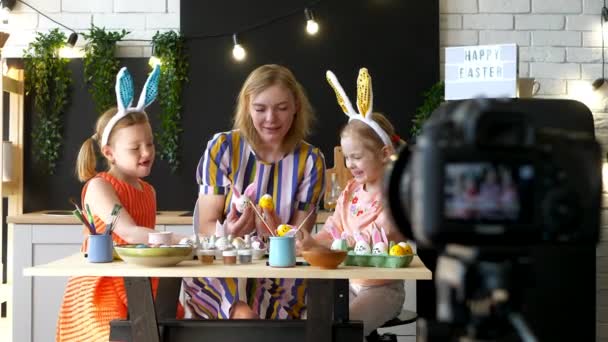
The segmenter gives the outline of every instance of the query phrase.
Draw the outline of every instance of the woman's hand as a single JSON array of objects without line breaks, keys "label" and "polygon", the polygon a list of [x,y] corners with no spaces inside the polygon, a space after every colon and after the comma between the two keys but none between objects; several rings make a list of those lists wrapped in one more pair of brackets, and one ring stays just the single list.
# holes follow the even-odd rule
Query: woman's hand
[{"label": "woman's hand", "polygon": [[264,220],[268,226],[268,229],[259,218],[256,218],[256,226],[258,235],[263,236],[269,236],[272,234],[268,230],[269,227],[275,234],[278,226],[283,223],[278,215],[274,209],[262,209],[258,207],[258,211],[262,213]]},{"label": "woman's hand", "polygon": [[225,221],[227,234],[234,236],[242,236],[246,234],[250,234],[255,229],[256,225],[255,219],[255,215],[251,207],[247,206],[241,215],[239,216],[235,204],[233,203],[230,211],[227,216]]}]

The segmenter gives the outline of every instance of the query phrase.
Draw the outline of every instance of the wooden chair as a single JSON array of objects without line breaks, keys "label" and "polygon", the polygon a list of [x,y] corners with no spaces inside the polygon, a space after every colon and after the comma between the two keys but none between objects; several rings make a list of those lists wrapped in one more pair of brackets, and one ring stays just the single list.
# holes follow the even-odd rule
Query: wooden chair
[{"label": "wooden chair", "polygon": [[334,148],[334,167],[326,169],[326,182],[325,193],[327,194],[331,188],[331,175],[335,173],[339,186],[340,184],[341,189],[344,189],[349,180],[353,177],[351,173],[346,167],[345,160],[342,149],[339,145]]}]

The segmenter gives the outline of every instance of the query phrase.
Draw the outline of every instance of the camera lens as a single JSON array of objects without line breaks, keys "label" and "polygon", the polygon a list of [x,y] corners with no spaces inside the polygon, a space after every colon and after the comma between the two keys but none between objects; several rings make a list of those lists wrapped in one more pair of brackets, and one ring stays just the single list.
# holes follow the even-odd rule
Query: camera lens
[{"label": "camera lens", "polygon": [[385,178],[385,201],[389,210],[389,216],[394,220],[395,226],[399,228],[400,232],[406,237],[413,238],[410,219],[409,218],[411,198],[410,176],[410,172],[408,167],[411,153],[408,147],[404,146],[399,150],[396,158],[388,167]]}]

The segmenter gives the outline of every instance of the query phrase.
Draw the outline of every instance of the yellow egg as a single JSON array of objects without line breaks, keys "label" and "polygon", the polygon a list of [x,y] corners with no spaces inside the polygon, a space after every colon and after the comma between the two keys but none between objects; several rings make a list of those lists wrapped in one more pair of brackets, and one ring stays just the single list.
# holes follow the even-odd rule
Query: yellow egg
[{"label": "yellow egg", "polygon": [[268,194],[264,194],[259,200],[258,205],[263,209],[274,210],[274,205],[272,196]]},{"label": "yellow egg", "polygon": [[399,245],[394,245],[394,246],[390,248],[389,255],[394,256],[402,256],[406,254],[405,250],[406,249]]},{"label": "yellow egg", "polygon": [[405,255],[408,255],[413,254],[413,251],[410,245],[406,243],[406,246],[401,248],[405,249],[404,250]]},{"label": "yellow egg", "polygon": [[282,224],[278,226],[277,231],[277,235],[279,236],[283,236],[289,232],[292,228],[290,225],[286,224]]}]

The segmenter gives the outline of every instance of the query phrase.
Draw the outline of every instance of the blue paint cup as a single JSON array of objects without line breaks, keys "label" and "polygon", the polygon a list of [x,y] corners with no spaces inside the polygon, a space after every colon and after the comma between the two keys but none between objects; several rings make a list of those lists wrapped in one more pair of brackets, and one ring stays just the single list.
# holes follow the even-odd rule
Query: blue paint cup
[{"label": "blue paint cup", "polygon": [[291,267],[295,266],[296,262],[295,253],[295,237],[290,237],[284,236],[282,237],[274,236],[269,238],[270,239],[269,250],[269,266],[274,267]]},{"label": "blue paint cup", "polygon": [[105,263],[113,261],[113,246],[112,239],[111,235],[103,234],[98,235],[89,235],[88,254],[87,258],[90,263]]}]

